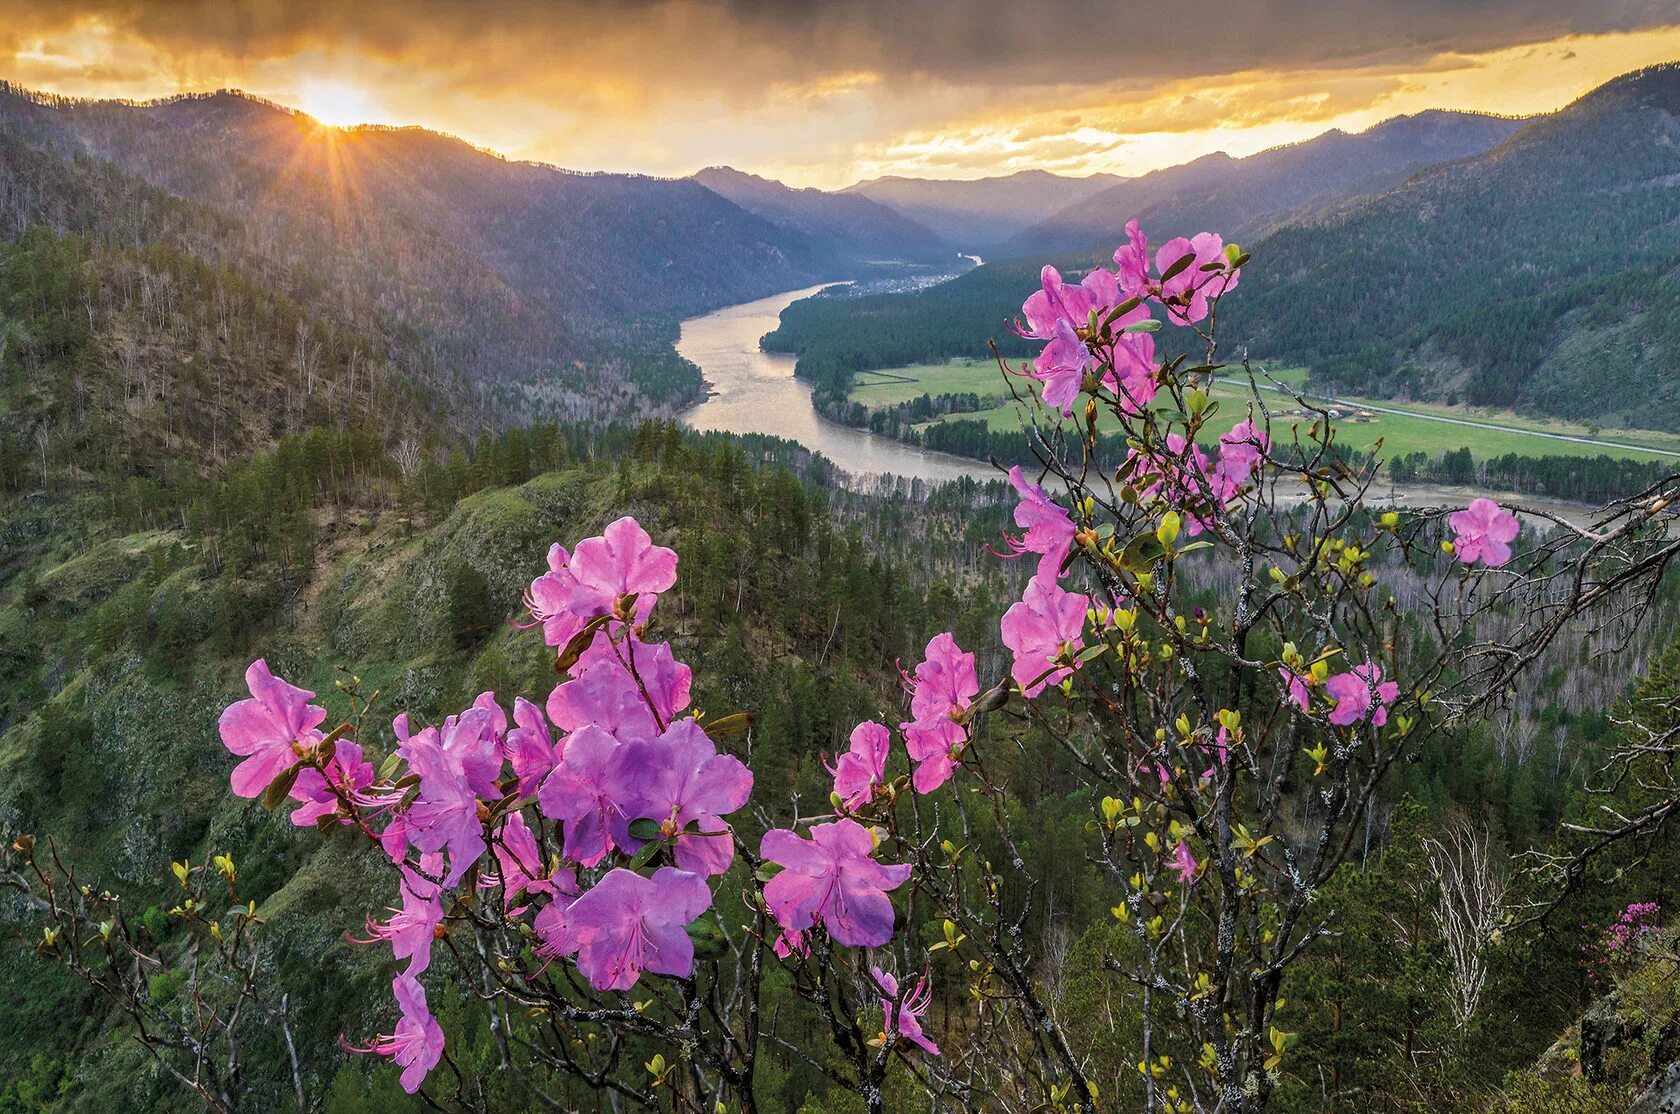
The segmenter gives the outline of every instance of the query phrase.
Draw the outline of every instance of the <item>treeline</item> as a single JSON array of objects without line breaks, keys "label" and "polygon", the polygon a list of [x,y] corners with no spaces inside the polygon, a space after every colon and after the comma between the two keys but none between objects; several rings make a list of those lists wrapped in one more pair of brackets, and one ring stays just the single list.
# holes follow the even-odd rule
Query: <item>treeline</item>
[{"label": "treeline", "polygon": [[1397,484],[1436,483],[1502,489],[1586,503],[1602,503],[1638,492],[1680,469],[1680,462],[1635,460],[1601,455],[1591,457],[1552,455],[1534,457],[1515,454],[1477,460],[1467,447],[1431,456],[1421,452],[1390,458],[1385,463],[1388,478]]}]

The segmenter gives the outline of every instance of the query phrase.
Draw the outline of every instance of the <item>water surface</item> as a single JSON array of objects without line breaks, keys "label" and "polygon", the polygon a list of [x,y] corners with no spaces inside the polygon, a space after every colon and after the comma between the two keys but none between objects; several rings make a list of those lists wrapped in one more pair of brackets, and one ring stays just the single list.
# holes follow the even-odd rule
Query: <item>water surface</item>
[{"label": "water surface", "polygon": [[794,377],[794,356],[762,351],[759,338],[776,327],[782,310],[795,301],[815,294],[825,287],[820,286],[782,293],[683,321],[676,351],[699,366],[713,395],[683,414],[682,421],[696,430],[767,434],[796,441],[855,475],[888,473],[939,482],[966,476],[998,479],[998,474],[982,462],[921,450],[891,438],[843,426],[820,417],[812,404],[812,385]]}]

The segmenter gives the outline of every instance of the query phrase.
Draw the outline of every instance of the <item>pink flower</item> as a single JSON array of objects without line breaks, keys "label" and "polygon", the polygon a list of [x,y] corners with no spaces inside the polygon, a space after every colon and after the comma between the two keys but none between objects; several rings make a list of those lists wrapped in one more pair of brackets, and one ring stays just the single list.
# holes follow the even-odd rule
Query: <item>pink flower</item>
[{"label": "pink flower", "polygon": [[870,802],[875,787],[882,783],[891,740],[889,730],[880,723],[866,721],[857,725],[850,734],[849,750],[840,756],[834,765],[828,768],[834,779],[834,793],[839,796],[844,807],[855,810]]},{"label": "pink flower", "polygon": [[676,583],[677,554],[668,548],[656,546],[634,518],[624,517],[608,525],[600,536],[583,540],[571,554],[557,544],[551,547],[548,557],[549,571],[533,581],[525,601],[535,620],[543,625],[546,644],[564,647],[590,620],[614,613],[620,599],[634,594],[636,600],[632,620],[637,627],[645,624],[658,596]]},{"label": "pink flower", "polygon": [[[629,638],[616,645],[599,638],[577,665],[575,679],[557,686],[547,700],[547,714],[555,727],[566,733],[593,723],[621,740],[654,736],[689,704],[692,675],[688,666],[675,660],[668,643],[648,644]],[[635,664],[635,676],[621,660],[620,655]]]},{"label": "pink flower", "polygon": [[1227,503],[1236,493],[1264,464],[1264,456],[1270,445],[1266,434],[1254,426],[1252,419],[1247,419],[1220,437],[1219,444],[1219,461],[1212,470],[1213,486],[1219,499]]},{"label": "pink flower", "polygon": [[491,800],[501,796],[496,784],[504,762],[503,751],[507,720],[505,713],[496,703],[493,693],[485,692],[476,699],[473,706],[459,714],[447,717],[437,731],[437,738],[444,753],[460,772],[474,794]]},{"label": "pink flower", "polygon": [[1279,671],[1286,688],[1286,701],[1294,704],[1303,712],[1309,711],[1310,692],[1306,679],[1286,666],[1280,666]]},{"label": "pink flower", "polygon": [[[1210,298],[1236,288],[1241,271],[1225,271],[1224,242],[1216,233],[1203,232],[1190,239],[1176,238],[1162,245],[1155,255],[1157,273],[1163,273],[1185,255],[1194,255],[1194,260],[1181,272],[1160,284],[1158,297],[1174,320],[1187,324],[1202,321],[1208,315]],[[1208,272],[1202,268],[1215,263],[1220,269]]]},{"label": "pink flower", "polygon": [[1454,532],[1454,551],[1459,561],[1467,565],[1480,560],[1489,567],[1499,567],[1510,561],[1512,554],[1510,544],[1516,537],[1520,528],[1518,518],[1488,498],[1476,498],[1470,503],[1468,508],[1453,513],[1449,519]]},{"label": "pink flower", "polygon": [[1009,482],[1022,497],[1014,512],[1014,520],[1025,532],[1019,537],[1006,536],[1012,556],[1028,552],[1042,555],[1037,572],[1057,579],[1074,542],[1075,528],[1067,511],[1051,500],[1040,485],[1027,481],[1018,465],[1009,471]]},{"label": "pink flower", "polygon": [[[1073,402],[1083,387],[1086,370],[1093,362],[1086,342],[1079,337],[1078,330],[1089,327],[1093,313],[1100,318],[1122,301],[1115,274],[1099,268],[1093,271],[1077,286],[1067,285],[1055,267],[1045,266],[1041,272],[1041,289],[1030,296],[1022,306],[1028,327],[1013,330],[1023,337],[1047,342],[1028,375],[1044,382],[1044,403],[1071,415]],[[1147,317],[1147,311],[1141,306],[1120,318],[1116,324],[1123,325]]]},{"label": "pink flower", "polygon": [[243,797],[259,797],[273,780],[300,760],[298,750],[311,747],[323,737],[317,729],[328,715],[324,709],[309,703],[315,694],[274,677],[262,658],[249,665],[244,678],[253,697],[233,703],[220,715],[219,728],[223,743],[232,754],[246,758],[231,773],[232,792]]},{"label": "pink flower", "polygon": [[453,887],[486,850],[479,801],[456,755],[448,754],[438,739],[437,729],[429,728],[407,740],[410,770],[420,778],[418,794],[401,819],[407,842],[425,854],[448,851],[448,872],[443,884]]},{"label": "pink flower", "polygon": [[366,1047],[358,1048],[345,1044],[346,1050],[357,1053],[371,1053],[389,1057],[404,1069],[399,1080],[405,1092],[412,1094],[418,1091],[428,1073],[440,1061],[444,1045],[444,1038],[441,1028],[428,1010],[424,989],[414,977],[405,974],[392,982],[393,991],[401,1012],[397,1026],[392,1034],[378,1037]]},{"label": "pink flower", "polygon": [[803,931],[795,931],[783,930],[772,944],[772,951],[779,957],[785,959],[792,955],[797,955],[803,958],[809,954],[809,945]]},{"label": "pink flower", "polygon": [[389,943],[397,960],[410,960],[405,976],[417,977],[430,967],[432,945],[445,915],[439,896],[441,887],[407,867],[402,867],[400,886],[403,905],[399,908],[388,908],[393,915],[384,923],[367,918],[368,939],[355,939],[357,943],[369,944],[381,941]]},{"label": "pink flower", "polygon": [[[1125,227],[1128,242],[1115,250],[1114,259],[1118,268],[1117,281],[1122,295],[1155,298],[1167,308],[1171,318],[1182,324],[1198,323],[1208,315],[1210,299],[1237,287],[1241,270],[1228,270],[1221,237],[1207,231],[1189,239],[1175,238],[1162,245],[1154,255],[1156,274],[1167,272],[1182,256],[1193,255],[1194,259],[1185,269],[1164,282],[1151,275],[1147,237],[1133,218]],[[1209,264],[1219,264],[1218,270],[1203,270]]]},{"label": "pink flower", "polygon": [[917,764],[912,776],[913,786],[917,792],[925,795],[939,788],[953,775],[969,736],[964,728],[948,718],[936,718],[924,723],[911,722],[901,725],[909,757]]},{"label": "pink flower", "polygon": [[525,895],[577,894],[576,872],[568,868],[548,872],[540,846],[521,813],[515,811],[501,825],[492,840],[491,847],[499,866],[499,873],[483,873],[479,884],[484,887],[502,886],[504,907],[515,916],[526,908],[518,900]]},{"label": "pink flower", "polygon": [[621,828],[623,817],[613,796],[614,760],[622,744],[601,728],[589,724],[569,737],[562,760],[541,784],[538,793],[539,809],[549,819],[563,822],[565,831],[563,852],[566,858],[587,867],[599,863],[613,846],[611,831]]},{"label": "pink flower", "polygon": [[895,1033],[895,1012],[897,1037],[911,1042],[932,1055],[940,1055],[938,1046],[922,1032],[921,1022],[931,1003],[931,989],[925,974],[916,984],[915,988],[900,1000],[899,984],[895,977],[877,967],[872,967],[871,974],[881,993],[885,1033],[890,1036]]},{"label": "pink flower", "polygon": [[1176,847],[1172,862],[1172,867],[1178,874],[1181,883],[1189,883],[1193,882],[1199,867],[1186,841],[1181,840]]},{"label": "pink flower", "polygon": [[[1350,726],[1368,718],[1374,727],[1386,725],[1389,708],[1398,697],[1398,683],[1391,681],[1381,683],[1381,671],[1378,665],[1369,661],[1351,671],[1332,676],[1325,684],[1325,694],[1336,703],[1329,718],[1331,723],[1340,726]],[[1374,688],[1378,703],[1372,708],[1372,694]]]},{"label": "pink flower", "polygon": [[915,678],[911,685],[911,708],[913,718],[918,722],[952,719],[966,711],[979,692],[974,654],[963,652],[948,631],[935,636],[925,647],[925,660],[915,668]]},{"label": "pink flower", "polygon": [[506,747],[509,760],[518,783],[520,797],[528,797],[536,792],[542,781],[560,760],[562,749],[554,742],[542,710],[523,697],[516,697],[514,709],[515,728],[506,735]]},{"label": "pink flower", "polygon": [[1041,574],[1031,578],[1021,600],[1010,607],[1001,621],[1002,640],[1013,653],[1012,676],[1028,698],[1038,695],[1047,685],[1058,684],[1073,671],[1067,666],[1052,667],[1053,661],[1065,651],[1079,649],[1086,616],[1090,603],[1086,596],[1067,592]]},{"label": "pink flower", "polygon": [[1150,333],[1122,333],[1117,337],[1111,352],[1111,371],[1105,374],[1103,384],[1119,398],[1124,412],[1134,416],[1140,415],[1159,390],[1158,367],[1155,361],[1155,339]]},{"label": "pink flower", "polygon": [[779,926],[788,931],[801,932],[821,923],[833,940],[847,947],[878,947],[891,939],[894,915],[887,893],[910,878],[910,864],[882,865],[873,860],[874,840],[869,830],[848,818],[812,827],[809,841],[786,829],[772,829],[762,837],[760,856],[785,868],[764,886],[764,897]]},{"label": "pink flower", "polygon": [[[362,748],[351,740],[338,740],[335,746],[333,758],[326,764],[325,773],[313,767],[307,767],[300,771],[289,796],[302,803],[291,814],[292,825],[303,826],[314,824],[323,817],[335,815],[342,802],[333,787],[354,798],[359,798],[360,792],[375,780],[372,764],[364,760]],[[340,822],[349,823],[346,816]]]},{"label": "pink flower", "polygon": [[596,991],[629,990],[643,971],[684,978],[693,971],[693,944],[685,929],[711,906],[712,895],[702,877],[666,866],[647,879],[623,868],[613,870],[565,910],[563,927],[553,934],[552,946],[561,954],[577,953],[577,967]]},{"label": "pink flower", "polygon": [[742,808],[749,798],[754,777],[735,756],[717,753],[716,745],[692,718],[678,721],[656,740],[634,740],[621,746],[608,779],[609,793],[618,803],[623,831],[614,833],[613,840],[632,854],[641,844],[628,836],[628,821],[645,818],[659,822],[659,839],[675,842],[674,860],[679,868],[705,876],[724,873],[734,860],[734,843],[729,827],[721,818]]}]

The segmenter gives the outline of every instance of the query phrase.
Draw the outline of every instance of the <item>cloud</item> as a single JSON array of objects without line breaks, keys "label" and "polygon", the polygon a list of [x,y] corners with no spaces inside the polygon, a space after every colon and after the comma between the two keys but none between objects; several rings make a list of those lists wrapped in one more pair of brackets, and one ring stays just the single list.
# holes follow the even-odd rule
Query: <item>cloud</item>
[{"label": "cloud", "polygon": [[1445,104],[1484,108],[1518,103],[1481,72],[1510,76],[1527,50],[1559,74],[1521,86],[1564,98],[1631,65],[1586,44],[1661,34],[1648,29],[1680,23],[1673,0],[1204,0],[1191,19],[1169,18],[1165,10],[1066,0],[626,0],[597,4],[555,0],[10,0],[0,38],[0,75],[62,92],[139,97],[234,84],[294,104],[326,80],[356,91],[372,122],[421,122],[506,152],[586,168],[681,173],[722,160],[823,185],[901,157],[901,170],[988,172],[987,157],[1027,165],[1123,170],[1223,139],[1232,149],[1291,138],[1419,97],[1474,96]]}]

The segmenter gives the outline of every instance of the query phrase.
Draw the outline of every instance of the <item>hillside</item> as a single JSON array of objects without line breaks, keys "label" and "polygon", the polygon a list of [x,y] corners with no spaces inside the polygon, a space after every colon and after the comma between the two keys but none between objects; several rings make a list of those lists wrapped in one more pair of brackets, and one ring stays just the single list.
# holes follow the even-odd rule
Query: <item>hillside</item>
[{"label": "hillside", "polygon": [[[681,316],[850,272],[857,262],[849,247],[776,226],[692,181],[573,173],[542,165],[511,162],[446,136],[416,128],[328,128],[301,114],[232,92],[145,104],[64,100],[0,87],[0,137],[56,162],[55,177],[106,184],[116,170],[225,218],[191,236],[191,251],[224,260],[233,252],[261,261],[271,286],[365,331],[406,337],[470,379],[505,382],[559,371],[580,372],[584,392],[628,379],[655,402],[691,397],[699,377],[663,350]],[[11,207],[36,211],[13,224],[44,219],[69,228],[133,238],[132,228],[105,227],[81,205],[66,205],[34,184],[41,175],[7,158],[0,166]]]},{"label": "hillside", "polygon": [[1247,243],[1303,206],[1334,196],[1370,194],[1391,187],[1422,167],[1482,153],[1520,128],[1521,121],[1472,113],[1432,111],[1385,121],[1355,135],[1334,129],[1305,142],[1278,147],[1236,160],[1220,152],[1179,166],[1147,174],[1104,190],[1019,233],[995,251],[999,258],[1104,252],[1123,239],[1125,222],[1135,216],[1160,238],[1218,228],[1227,238]]},{"label": "hillside", "polygon": [[843,192],[860,194],[891,208],[926,227],[964,251],[986,255],[1010,237],[1046,217],[1126,179],[1106,174],[1072,178],[1035,169],[1008,175],[971,180],[925,179],[890,176],[859,182]]},{"label": "hillside", "polygon": [[1673,377],[1680,343],[1680,63],[1618,77],[1550,117],[1535,121],[1482,157],[1430,170],[1396,189],[1280,230],[1256,247],[1266,266],[1234,305],[1230,324],[1262,354],[1311,365],[1316,380],[1366,391],[1450,399],[1618,423],[1680,429],[1680,386]]},{"label": "hillside", "polygon": [[[1483,154],[1427,168],[1372,194],[1349,196],[1361,181],[1305,202],[1275,161],[1267,179],[1298,206],[1290,219],[1256,241],[1242,241],[1257,265],[1221,318],[1223,336],[1285,366],[1307,366],[1318,389],[1493,406],[1610,425],[1680,429],[1680,383],[1672,375],[1680,349],[1680,65],[1670,64],[1619,77],[1551,116],[1534,119]],[[1076,272],[1106,258],[1087,242],[1083,249],[987,264],[946,284],[912,295],[814,299],[792,305],[767,343],[800,354],[800,373],[832,391],[856,371],[983,353],[987,337],[1013,358],[1035,351],[1003,328],[1035,285],[1042,261]],[[1198,184],[1182,197],[1157,198],[1146,226],[1153,238],[1203,225],[1227,233],[1270,227],[1271,216],[1232,207],[1236,198],[1205,186],[1220,163],[1204,160],[1165,174]],[[1408,150],[1421,117],[1396,123],[1395,149]],[[1506,120],[1466,117],[1483,138],[1511,125]],[[1310,144],[1272,154],[1275,159],[1302,160]],[[1246,160],[1225,167],[1238,175]],[[1239,223],[1220,228],[1219,215]]]},{"label": "hillside", "polygon": [[884,262],[949,263],[954,257],[955,249],[924,226],[865,196],[849,193],[831,193],[816,189],[794,189],[782,183],[726,167],[710,167],[693,175],[695,181],[737,205],[783,229],[805,236],[855,265]]}]

